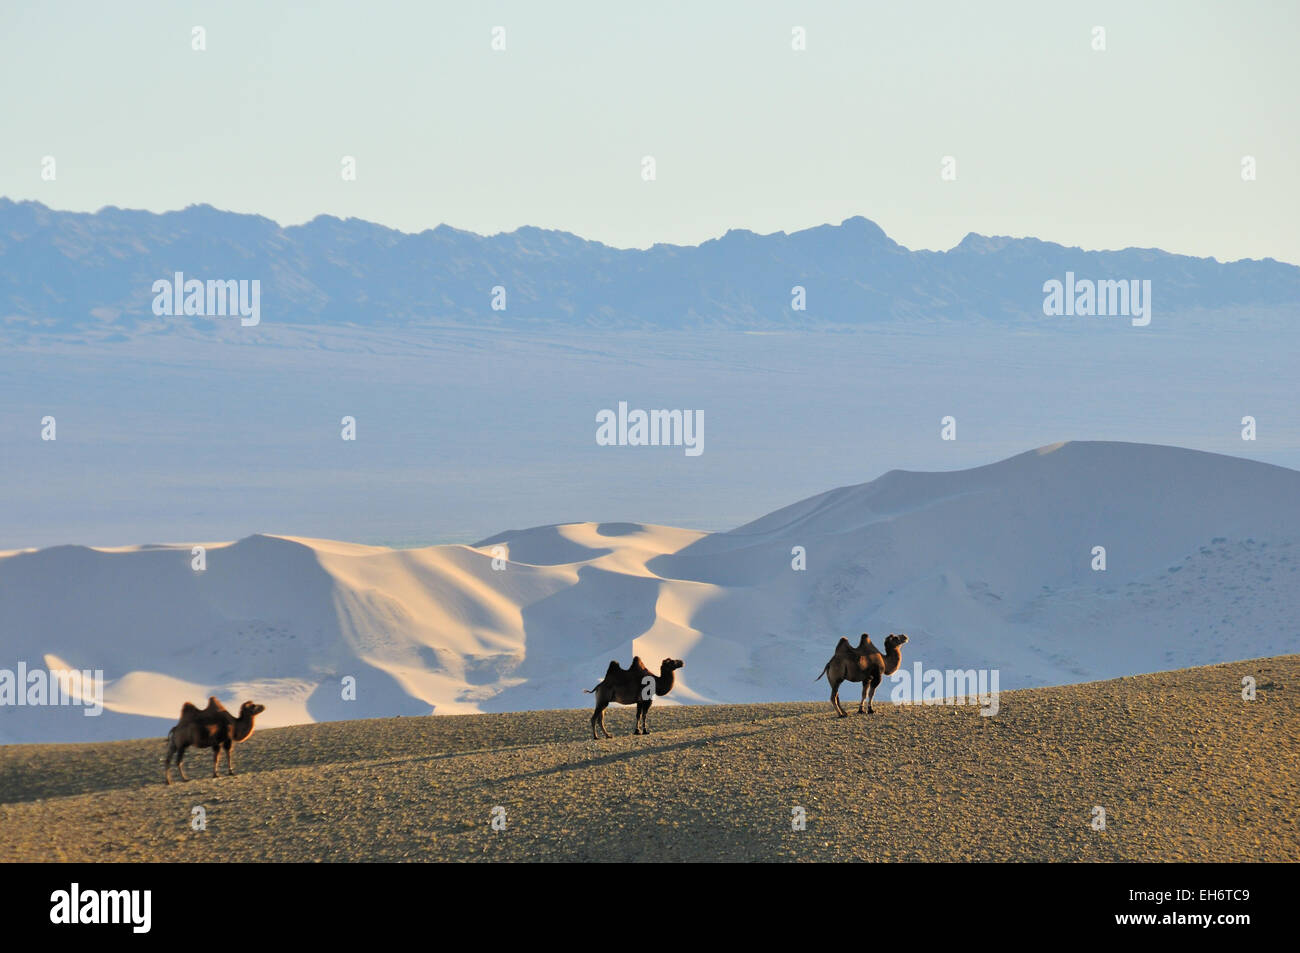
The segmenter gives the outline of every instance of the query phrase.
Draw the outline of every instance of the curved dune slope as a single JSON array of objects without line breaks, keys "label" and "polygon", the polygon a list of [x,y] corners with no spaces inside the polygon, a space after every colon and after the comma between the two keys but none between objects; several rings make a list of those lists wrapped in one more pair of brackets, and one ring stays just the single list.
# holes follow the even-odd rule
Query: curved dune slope
[{"label": "curved dune slope", "polygon": [[[401,550],[324,540],[261,535],[208,547],[206,571],[193,571],[189,544],[96,549],[68,546],[0,555],[0,669],[46,664],[104,671],[105,715],[89,719],[77,708],[0,706],[0,741],[94,740],[164,733],[182,703],[215,694],[232,706],[251,696],[266,705],[265,726],[378,716],[531,710],[582,706],[610,660],[683,658],[676,689],[656,705],[823,699],[826,685],[813,680],[840,635],[908,633],[905,667],[998,669],[1003,689],[1072,682],[1298,651],[1300,641],[1300,472],[1226,456],[1140,444],[1075,442],[1049,446],[977,469],[936,473],[889,472],[871,483],[831,490],[728,532],[711,534],[638,523],[577,523],[506,532],[476,544]],[[1093,569],[1095,547],[1105,547],[1106,570]]]}]

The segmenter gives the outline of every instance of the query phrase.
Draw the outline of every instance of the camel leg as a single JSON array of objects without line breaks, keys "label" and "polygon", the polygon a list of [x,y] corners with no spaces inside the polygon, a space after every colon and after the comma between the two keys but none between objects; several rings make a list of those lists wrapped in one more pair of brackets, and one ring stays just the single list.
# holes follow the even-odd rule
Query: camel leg
[{"label": "camel leg", "polygon": [[184,782],[190,780],[184,771],[183,764],[183,760],[186,749],[182,747],[178,749],[176,763],[177,768],[181,778]]},{"label": "camel leg", "polygon": [[[875,691],[881,680],[881,676],[877,673],[870,679],[870,690],[867,699],[867,714],[875,713],[870,703],[873,700]],[[864,694],[866,693],[864,683]]]},{"label": "camel leg", "polygon": [[637,713],[641,728],[640,733],[643,735],[648,735],[648,723],[647,725],[648,712],[651,706],[651,701],[644,701],[638,703]]},{"label": "camel leg", "polygon": [[831,680],[831,702],[839,717],[847,717],[847,714],[840,705],[838,697],[838,691],[842,680]]},{"label": "camel leg", "polygon": [[171,780],[170,771],[175,749],[169,737],[167,748],[165,763],[165,784],[171,785]]},{"label": "camel leg", "polygon": [[234,775],[235,773],[233,768],[232,757],[234,746],[233,742],[227,742],[225,748],[228,771],[228,776]]},{"label": "camel leg", "polygon": [[218,778],[218,764],[221,751],[221,747],[219,744],[214,746],[213,753],[213,761],[212,778]]},{"label": "camel leg", "polygon": [[864,679],[862,686],[862,697],[858,708],[857,713],[861,714],[865,713],[865,707],[868,703],[868,699],[869,679]]},{"label": "camel leg", "polygon": [[597,729],[598,725],[600,730],[606,739],[611,737],[605,726],[603,718],[605,709],[608,705],[608,701],[598,697],[595,710],[592,719],[593,740],[598,740]]}]

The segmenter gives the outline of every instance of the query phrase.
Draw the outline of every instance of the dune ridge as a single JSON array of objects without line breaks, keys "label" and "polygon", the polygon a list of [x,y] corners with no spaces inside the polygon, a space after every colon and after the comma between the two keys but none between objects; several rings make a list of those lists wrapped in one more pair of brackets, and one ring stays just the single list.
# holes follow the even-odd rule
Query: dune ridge
[{"label": "dune ridge", "polygon": [[[1066,683],[1296,651],[1300,646],[1300,472],[1227,456],[1142,444],[1066,441],[970,470],[919,473],[893,470],[873,482],[828,491],[721,534],[639,523],[575,523],[508,531],[477,543],[404,550],[291,536],[259,535],[209,547],[205,572],[191,570],[190,543],[97,549],[68,546],[0,555],[0,640],[11,660],[104,671],[106,713],[89,719],[74,709],[0,707],[0,742],[94,740],[164,734],[181,703],[215,694],[234,705],[251,696],[267,706],[266,727],[354,718],[535,710],[577,705],[611,660],[683,658],[677,689],[659,704],[797,701],[822,697],[813,680],[840,635],[908,633],[907,666],[999,670],[1002,689]],[[1106,571],[1091,569],[1096,545],[1106,549]],[[348,677],[355,679],[355,699],[344,697]]]}]

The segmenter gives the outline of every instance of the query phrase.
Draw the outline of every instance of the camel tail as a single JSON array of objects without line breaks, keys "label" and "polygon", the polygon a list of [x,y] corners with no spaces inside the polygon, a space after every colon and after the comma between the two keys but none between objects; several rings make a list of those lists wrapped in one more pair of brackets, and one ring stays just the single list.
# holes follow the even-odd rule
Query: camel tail
[{"label": "camel tail", "polygon": [[584,690],[584,694],[591,694],[596,692],[600,687],[603,681],[597,683],[592,689]]},{"label": "camel tail", "polygon": [[820,680],[826,673],[829,667],[830,662],[828,661],[821,672],[814,680],[815,681]]}]

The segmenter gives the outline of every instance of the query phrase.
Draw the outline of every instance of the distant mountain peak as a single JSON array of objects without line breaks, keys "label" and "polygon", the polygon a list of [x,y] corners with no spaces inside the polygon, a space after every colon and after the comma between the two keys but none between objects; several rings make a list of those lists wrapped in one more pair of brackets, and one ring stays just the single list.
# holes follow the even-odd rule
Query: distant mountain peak
[{"label": "distant mountain peak", "polygon": [[887,233],[874,221],[862,215],[856,215],[842,220],[839,227],[851,232],[861,232],[888,239]]},{"label": "distant mountain peak", "polygon": [[[891,239],[877,223],[861,215],[796,231],[761,234],[739,227],[697,246],[655,245],[648,249],[619,249],[560,230],[528,225],[487,237],[442,224],[414,235],[364,220],[322,214],[301,225],[282,226],[260,215],[223,211],[203,202],[163,214],[106,207],[94,213],[54,212],[39,202],[0,200],[0,320],[16,333],[122,332],[197,324],[181,315],[158,319],[151,311],[153,281],[178,272],[200,279],[259,279],[266,320],[276,324],[386,326],[445,324],[506,327],[547,322],[569,327],[782,330],[794,327],[855,327],[891,322],[1043,323],[1043,282],[1073,273],[1082,277],[1151,280],[1156,325],[1181,311],[1235,308],[1296,308],[1300,298],[1300,268],[1272,261],[1221,263],[1145,249],[1097,252],[1026,238],[969,234],[951,251],[912,251]],[[490,290],[499,286],[508,292],[508,309],[493,308]],[[791,309],[791,288],[805,288],[806,309]]]},{"label": "distant mountain peak", "polygon": [[989,253],[999,251],[1014,239],[1000,236],[987,236],[972,232],[968,232],[955,248],[964,251],[978,253]]}]

